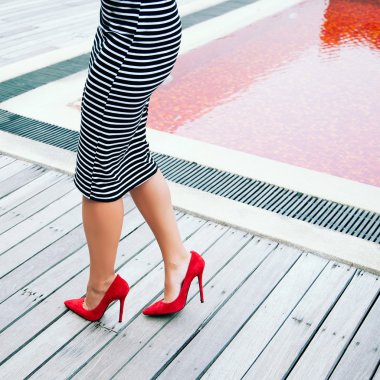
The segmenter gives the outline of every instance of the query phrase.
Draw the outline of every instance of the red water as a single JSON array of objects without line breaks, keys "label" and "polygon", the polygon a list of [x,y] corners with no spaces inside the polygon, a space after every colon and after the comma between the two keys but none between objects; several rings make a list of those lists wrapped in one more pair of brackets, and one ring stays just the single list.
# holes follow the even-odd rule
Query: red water
[{"label": "red water", "polygon": [[380,81],[380,1],[332,0],[328,2],[320,0],[308,0],[283,12],[255,23],[247,27],[180,56],[172,72],[173,79],[154,93],[150,102],[149,127],[246,152],[256,155],[373,185],[380,186],[380,109],[379,105]]}]

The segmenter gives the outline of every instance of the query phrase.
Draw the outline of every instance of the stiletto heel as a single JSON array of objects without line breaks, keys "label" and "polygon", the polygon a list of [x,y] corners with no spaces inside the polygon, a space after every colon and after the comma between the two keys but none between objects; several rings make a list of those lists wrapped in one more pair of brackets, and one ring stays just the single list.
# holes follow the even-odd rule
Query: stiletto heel
[{"label": "stiletto heel", "polygon": [[124,309],[124,303],[126,296],[124,296],[124,297],[120,299],[120,305],[119,318],[119,322],[122,322],[123,313]]},{"label": "stiletto heel", "polygon": [[168,303],[163,301],[162,299],[145,308],[142,312],[145,315],[156,315],[169,314],[177,312],[181,310],[185,307],[188,293],[192,281],[197,275],[198,277],[200,292],[201,302],[203,302],[203,295],[202,276],[205,265],[205,261],[201,255],[195,251],[191,251],[191,256],[187,271],[184,279],[181,284],[180,292],[177,298],[173,301]]},{"label": "stiletto heel", "polygon": [[85,299],[85,297],[74,299],[65,300],[64,303],[71,310],[85,319],[92,321],[96,321],[100,319],[110,304],[111,303],[116,300],[120,300],[119,322],[123,321],[122,320],[122,316],[124,307],[124,302],[130,288],[127,282],[118,274],[117,274],[115,278],[107,290],[100,302],[95,308],[88,310],[83,307],[83,303]]},{"label": "stiletto heel", "polygon": [[203,291],[202,278],[203,270],[198,276],[199,289],[200,293],[200,299],[202,303],[204,302]]}]

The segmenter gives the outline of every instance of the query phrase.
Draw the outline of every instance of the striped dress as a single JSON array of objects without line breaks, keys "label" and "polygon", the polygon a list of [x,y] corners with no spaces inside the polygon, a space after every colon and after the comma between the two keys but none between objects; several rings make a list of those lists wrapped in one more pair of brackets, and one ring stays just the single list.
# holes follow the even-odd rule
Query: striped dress
[{"label": "striped dress", "polygon": [[150,97],[155,89],[168,77],[176,61],[181,43],[182,29],[181,19],[178,12],[176,0],[101,0],[100,15],[100,23],[96,32],[90,56],[88,72],[82,96],[81,111],[81,120],[74,178],[74,184],[86,198],[106,202],[118,200],[130,190],[146,181],[157,172],[158,167],[149,149],[149,144],[146,139],[146,127]]}]

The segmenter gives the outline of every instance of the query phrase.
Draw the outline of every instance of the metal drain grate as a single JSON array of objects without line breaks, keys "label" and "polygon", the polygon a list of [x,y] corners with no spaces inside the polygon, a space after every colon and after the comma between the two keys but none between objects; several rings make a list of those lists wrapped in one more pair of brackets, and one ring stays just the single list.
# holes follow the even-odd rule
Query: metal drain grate
[{"label": "metal drain grate", "polygon": [[0,129],[4,131],[51,145],[55,146],[75,152],[79,136],[78,132],[70,130],[43,122],[28,118],[0,109]]},{"label": "metal drain grate", "polygon": [[[250,205],[350,235],[380,244],[380,214],[346,205],[341,204],[260,181],[212,168],[193,162],[157,153],[151,152],[165,177],[171,181]],[[5,131],[75,152],[79,136],[79,132],[69,130],[46,123],[26,118],[0,109],[0,129]]]},{"label": "metal drain grate", "polygon": [[194,162],[187,161],[160,154],[152,153],[165,177],[174,182],[195,188],[270,211],[357,237],[380,244],[380,214],[346,205],[341,204],[253,179],[207,167]]}]

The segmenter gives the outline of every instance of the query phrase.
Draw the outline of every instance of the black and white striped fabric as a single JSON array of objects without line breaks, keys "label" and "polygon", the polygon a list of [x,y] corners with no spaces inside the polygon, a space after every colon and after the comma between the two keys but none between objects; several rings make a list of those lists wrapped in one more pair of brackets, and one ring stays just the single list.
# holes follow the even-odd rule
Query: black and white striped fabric
[{"label": "black and white striped fabric", "polygon": [[83,92],[81,108],[81,121],[74,179],[75,186],[89,199],[100,201],[114,201],[120,198],[133,188],[143,183],[157,172],[158,167],[149,150],[149,144],[146,139],[146,126],[150,96],[153,92],[169,75],[176,61],[181,43],[182,25],[175,0],[101,0],[100,21],[95,37],[90,57],[88,73]]}]

